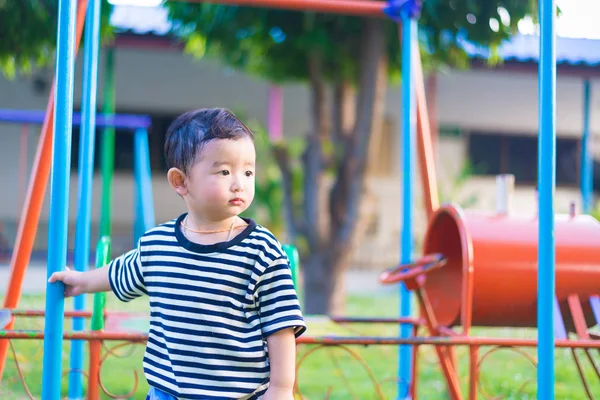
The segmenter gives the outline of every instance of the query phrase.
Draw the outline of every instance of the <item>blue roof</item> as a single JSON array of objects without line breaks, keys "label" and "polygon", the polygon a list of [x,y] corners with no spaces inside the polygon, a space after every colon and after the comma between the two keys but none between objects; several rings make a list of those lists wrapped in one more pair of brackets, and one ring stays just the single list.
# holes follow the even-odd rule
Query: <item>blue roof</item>
[{"label": "blue roof", "polygon": [[[557,64],[563,64],[585,66],[595,66],[600,65],[600,40],[575,38],[556,37],[556,56]],[[539,59],[539,36],[535,35],[515,35],[509,40],[502,44],[499,49],[499,56],[505,61],[528,62],[533,62],[537,63]],[[467,42],[464,42],[460,44],[471,57],[487,57],[490,51],[486,48],[479,47]]]},{"label": "blue roof", "polygon": [[[114,6],[111,16],[111,23],[118,31],[144,35],[152,34],[162,36],[168,34],[172,27],[167,10],[164,6],[156,7]],[[600,65],[600,40],[556,37],[556,56],[558,64],[593,66]],[[500,57],[505,61],[528,62],[537,62],[539,58],[539,37],[535,35],[516,35],[502,45],[499,50]],[[466,41],[461,41],[461,45],[471,57],[487,57],[489,50],[472,44]]]}]

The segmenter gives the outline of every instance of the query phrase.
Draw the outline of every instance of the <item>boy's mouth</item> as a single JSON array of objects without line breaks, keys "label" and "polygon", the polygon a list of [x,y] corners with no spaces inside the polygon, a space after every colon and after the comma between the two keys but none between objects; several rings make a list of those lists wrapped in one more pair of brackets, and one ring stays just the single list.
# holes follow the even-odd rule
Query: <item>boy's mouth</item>
[{"label": "boy's mouth", "polygon": [[238,206],[243,204],[244,202],[244,200],[240,198],[235,198],[229,201],[232,205],[234,205]]}]

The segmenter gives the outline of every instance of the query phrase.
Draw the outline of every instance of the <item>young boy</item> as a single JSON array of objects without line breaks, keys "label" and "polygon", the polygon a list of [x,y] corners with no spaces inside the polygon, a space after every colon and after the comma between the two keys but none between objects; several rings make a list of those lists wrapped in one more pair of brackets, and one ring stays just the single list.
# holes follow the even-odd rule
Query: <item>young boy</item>
[{"label": "young boy", "polygon": [[233,399],[292,400],[295,375],[295,340],[306,328],[292,281],[288,260],[278,241],[269,231],[252,220],[238,216],[252,203],[255,187],[255,151],[253,133],[227,109],[202,109],[181,115],[170,127],[167,133],[165,151],[170,186],[183,198],[188,211],[176,219],[152,229],[141,238],[137,248],[115,259],[107,266],[84,273],[68,270],[52,274],[49,282],[64,282],[66,296],[112,290],[120,300],[126,302],[146,294],[150,302],[150,328],[143,365],[151,389],[147,399]]}]

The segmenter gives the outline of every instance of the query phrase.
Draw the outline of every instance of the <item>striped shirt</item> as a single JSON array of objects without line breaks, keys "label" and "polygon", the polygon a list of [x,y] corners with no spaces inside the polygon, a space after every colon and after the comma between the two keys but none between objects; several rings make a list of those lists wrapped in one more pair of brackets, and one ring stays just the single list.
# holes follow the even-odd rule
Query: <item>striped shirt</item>
[{"label": "striped shirt", "polygon": [[148,295],[150,303],[150,328],[143,364],[146,377],[150,385],[180,399],[259,399],[266,390],[269,378],[269,365],[266,342],[268,336],[282,329],[294,328],[296,337],[302,334],[306,328],[292,280],[288,259],[279,242],[267,229],[246,218],[248,227],[231,241],[208,245],[202,245],[188,241],[180,229],[184,215],[149,231],[139,240],[138,247],[113,260],[109,265],[109,279],[112,290],[119,299],[126,302],[143,295]]}]

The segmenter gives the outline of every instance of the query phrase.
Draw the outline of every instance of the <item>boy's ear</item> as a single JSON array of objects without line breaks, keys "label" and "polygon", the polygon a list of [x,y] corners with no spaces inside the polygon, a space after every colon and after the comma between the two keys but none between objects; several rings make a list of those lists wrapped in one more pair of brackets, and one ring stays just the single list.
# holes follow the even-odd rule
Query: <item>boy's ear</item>
[{"label": "boy's ear", "polygon": [[188,192],[186,184],[186,177],[184,172],[177,168],[170,168],[167,174],[167,178],[172,188],[181,196],[185,196]]}]

